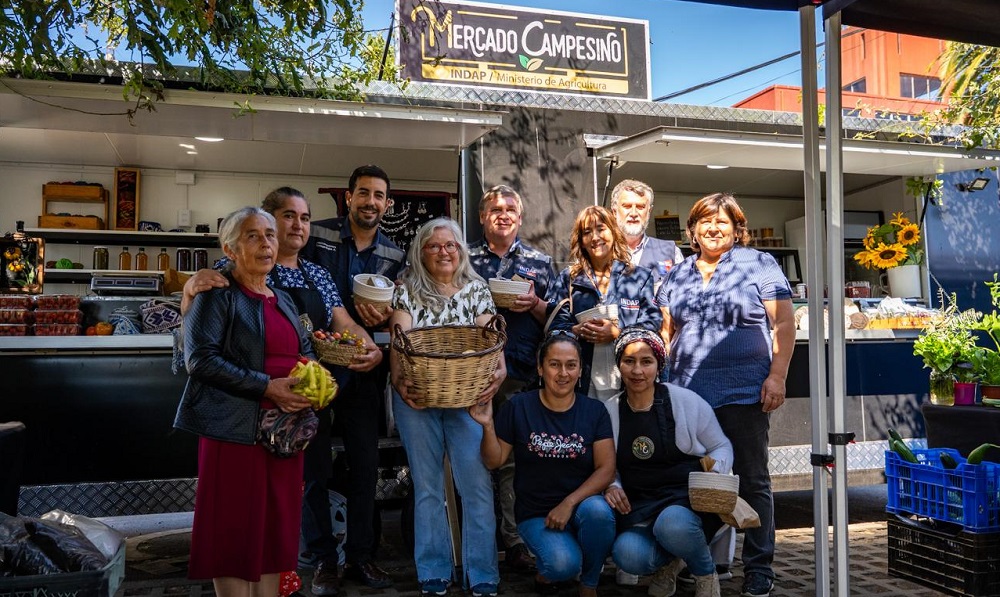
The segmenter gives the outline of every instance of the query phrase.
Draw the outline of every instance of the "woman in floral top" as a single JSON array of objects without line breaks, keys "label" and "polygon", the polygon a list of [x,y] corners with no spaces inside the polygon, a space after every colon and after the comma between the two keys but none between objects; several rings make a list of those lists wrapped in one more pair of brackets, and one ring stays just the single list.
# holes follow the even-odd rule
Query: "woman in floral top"
[{"label": "woman in floral top", "polygon": [[[446,595],[454,567],[448,522],[445,512],[443,458],[447,453],[462,502],[462,562],[465,568],[463,584],[467,581],[474,597],[496,596],[499,577],[495,539],[495,520],[491,479],[476,449],[482,439],[482,428],[462,409],[429,408],[418,405],[420,396],[411,390],[410,381],[402,378],[398,353],[390,359],[394,391],[393,412],[407,455],[414,486],[415,505],[414,554],[422,595]],[[497,311],[486,283],[473,270],[458,225],[450,219],[440,218],[428,222],[419,229],[411,244],[408,257],[409,267],[394,295],[391,324],[405,330],[416,327],[448,325],[485,325]],[[502,356],[491,383],[478,397],[479,404],[489,403],[507,374]]]}]

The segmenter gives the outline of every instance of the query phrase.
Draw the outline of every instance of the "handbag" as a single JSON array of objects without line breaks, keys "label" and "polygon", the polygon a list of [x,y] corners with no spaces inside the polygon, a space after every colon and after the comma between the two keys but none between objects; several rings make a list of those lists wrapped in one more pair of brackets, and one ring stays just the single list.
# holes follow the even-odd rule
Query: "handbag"
[{"label": "handbag", "polygon": [[260,421],[258,427],[257,440],[267,451],[280,458],[288,458],[294,456],[306,448],[318,430],[319,420],[315,413],[310,407],[291,413],[287,413],[277,408],[261,409]]}]

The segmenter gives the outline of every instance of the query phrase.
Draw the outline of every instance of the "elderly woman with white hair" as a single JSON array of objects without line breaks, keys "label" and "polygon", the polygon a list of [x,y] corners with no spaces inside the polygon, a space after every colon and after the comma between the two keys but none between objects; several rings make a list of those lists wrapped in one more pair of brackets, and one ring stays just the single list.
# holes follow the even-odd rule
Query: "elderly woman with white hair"
[{"label": "elderly woman with white hair", "polygon": [[[421,595],[446,595],[450,584],[454,565],[444,497],[444,455],[448,456],[458,491],[462,498],[462,543],[464,575],[474,597],[496,596],[499,581],[491,478],[476,449],[482,439],[482,429],[464,409],[426,408],[418,404],[421,397],[401,374],[400,355],[394,351],[391,360],[391,380],[394,387],[393,412],[407,456],[414,485],[415,512],[414,553]],[[395,291],[391,324],[405,331],[415,327],[457,325],[486,325],[497,311],[485,281],[472,269],[467,248],[457,224],[446,217],[428,221],[417,231],[409,250],[409,267]],[[507,375],[502,356],[490,384],[476,399],[480,404],[489,402]]]},{"label": "elderly woman with white hair", "polygon": [[615,343],[615,356],[621,375],[624,390],[606,403],[615,439],[617,480],[605,492],[605,500],[617,512],[619,533],[612,549],[612,557],[620,568],[631,574],[644,575],[655,573],[647,593],[653,597],[667,597],[675,593],[677,575],[686,565],[695,579],[695,597],[719,597],[721,587],[708,542],[723,525],[718,515],[698,513],[692,510],[688,497],[688,473],[702,471],[701,458],[707,455],[714,460],[713,471],[728,475],[733,461],[732,445],[721,429],[712,409],[700,396],[682,387],[656,382],[666,363],[666,351],[659,334],[646,328],[632,327],[624,330]]},{"label": "elderly woman with white hair", "polygon": [[311,407],[309,400],[291,390],[297,379],[287,376],[301,355],[314,358],[308,334],[302,327],[296,307],[288,293],[270,287],[267,280],[279,254],[275,218],[259,208],[247,207],[228,215],[220,225],[219,238],[223,251],[235,266],[227,275],[229,285],[197,294],[184,317],[184,346],[188,379],[173,426],[199,435],[198,478],[188,576],[194,579],[211,578],[218,596],[277,595],[280,573],[296,568],[302,498],[303,452],[284,459],[273,454],[256,441],[260,409],[277,408],[284,412],[297,412]]}]

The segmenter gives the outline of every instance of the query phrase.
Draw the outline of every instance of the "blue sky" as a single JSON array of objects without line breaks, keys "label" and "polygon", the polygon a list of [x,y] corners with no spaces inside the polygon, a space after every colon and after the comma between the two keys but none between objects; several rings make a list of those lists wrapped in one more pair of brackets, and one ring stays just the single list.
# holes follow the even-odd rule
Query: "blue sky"
[{"label": "blue sky", "polygon": [[[799,50],[798,13],[792,12],[754,10],[672,0],[574,0],[521,0],[513,2],[495,2],[504,5],[541,8],[588,14],[649,20],[652,94],[654,98],[714,79]],[[675,103],[728,106],[773,84],[801,85],[800,58],[796,56],[746,75],[670,100]],[[363,12],[366,30],[388,28],[395,0],[366,0]],[[823,34],[818,24],[817,34],[821,39]],[[494,3],[489,0],[477,0],[481,2]]]}]

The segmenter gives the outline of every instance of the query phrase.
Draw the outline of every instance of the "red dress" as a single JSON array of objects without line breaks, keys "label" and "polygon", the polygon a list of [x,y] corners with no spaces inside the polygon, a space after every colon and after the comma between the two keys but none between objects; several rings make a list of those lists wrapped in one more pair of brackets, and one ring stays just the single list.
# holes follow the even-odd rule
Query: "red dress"
[{"label": "red dress", "polygon": [[[200,437],[199,444],[198,480],[188,577],[195,579],[234,577],[257,583],[263,575],[295,570],[297,566],[303,479],[303,453],[291,458],[277,458],[258,445],[245,445]],[[264,301],[265,352],[264,371],[273,378],[287,377],[300,352],[296,327],[278,310],[276,298],[257,294],[241,287],[245,295]],[[273,407],[269,400],[261,399],[262,407]]]}]

